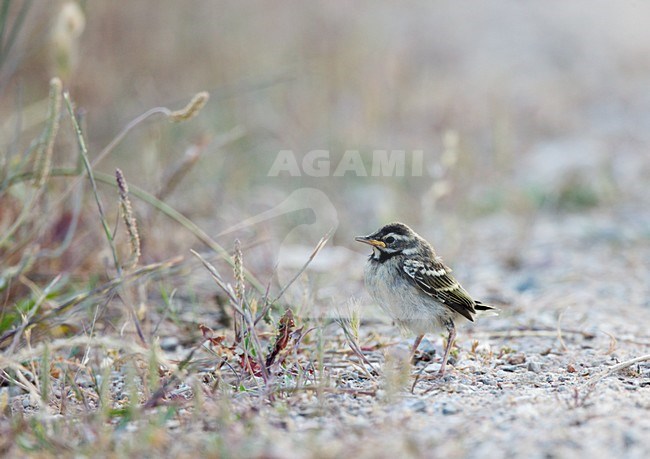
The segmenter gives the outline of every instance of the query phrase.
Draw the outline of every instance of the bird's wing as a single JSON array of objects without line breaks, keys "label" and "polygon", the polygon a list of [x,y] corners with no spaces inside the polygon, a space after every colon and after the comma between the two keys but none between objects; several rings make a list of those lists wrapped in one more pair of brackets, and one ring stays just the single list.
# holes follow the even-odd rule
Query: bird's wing
[{"label": "bird's wing", "polygon": [[403,263],[403,268],[409,279],[411,279],[415,286],[441,303],[470,320],[473,321],[473,316],[476,312],[474,307],[475,302],[471,297],[453,277],[450,269],[437,259],[424,261],[422,260],[406,259]]}]

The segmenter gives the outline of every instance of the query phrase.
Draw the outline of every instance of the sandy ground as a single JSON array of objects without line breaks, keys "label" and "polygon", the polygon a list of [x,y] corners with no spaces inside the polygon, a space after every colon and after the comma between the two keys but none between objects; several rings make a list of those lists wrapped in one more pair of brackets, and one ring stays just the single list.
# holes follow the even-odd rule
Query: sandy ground
[{"label": "sandy ground", "polygon": [[[647,233],[647,218],[635,208],[630,211],[538,216],[527,238],[516,243],[518,262],[494,263],[491,254],[502,253],[497,259],[510,257],[513,242],[496,237],[512,217],[492,217],[480,222],[485,231],[464,250],[468,254],[475,253],[475,263],[458,267],[457,276],[467,276],[479,291],[482,285],[499,286],[485,289],[485,298],[501,302],[502,314],[460,326],[453,366],[443,379],[430,378],[437,371],[442,339],[432,334],[421,345],[420,361],[411,369],[399,367],[399,357],[406,355],[410,340],[400,336],[395,327],[370,318],[362,322],[362,341],[367,359],[380,371],[373,377],[364,371],[357,357],[348,352],[338,327],[327,327],[328,343],[338,343],[326,359],[326,370],[333,391],[317,394],[308,391],[277,400],[275,404],[262,407],[247,397],[234,398],[232,408],[247,422],[254,441],[244,444],[236,433],[231,438],[238,453],[284,457],[592,457],[620,457],[643,458],[650,454],[650,338],[646,324],[650,323],[649,285],[647,265],[650,255]],[[647,359],[615,371],[615,365],[644,355]],[[414,391],[410,391],[415,373],[421,375]],[[479,247],[490,247],[488,253],[476,251]]]},{"label": "sandy ground", "polygon": [[[650,451],[650,360],[616,371],[610,371],[615,364],[650,353],[650,315],[648,267],[650,256],[645,223],[636,215],[629,221],[593,215],[567,217],[562,221],[541,218],[520,251],[522,263],[516,270],[488,272],[476,264],[471,270],[482,271],[481,277],[502,279],[501,297],[509,300],[499,317],[488,317],[462,328],[457,342],[459,351],[453,368],[443,380],[419,380],[414,392],[387,389],[386,374],[375,382],[344,369],[336,377],[351,389],[379,388],[375,396],[330,395],[325,405],[311,410],[303,407],[285,421],[293,439],[315,440],[323,446],[323,456],[350,455],[392,457],[406,455],[428,457],[648,457]],[[373,330],[383,337],[391,337],[405,351],[408,344],[392,327],[370,323],[362,325],[365,331]],[[392,351],[385,349],[367,354],[387,372],[384,356]],[[422,347],[440,355],[440,340],[432,336]],[[424,377],[436,370],[436,363],[418,362]],[[477,244],[485,243],[492,237],[487,230]],[[323,418],[315,415],[321,409],[328,413]],[[503,226],[492,220],[495,229]]]}]

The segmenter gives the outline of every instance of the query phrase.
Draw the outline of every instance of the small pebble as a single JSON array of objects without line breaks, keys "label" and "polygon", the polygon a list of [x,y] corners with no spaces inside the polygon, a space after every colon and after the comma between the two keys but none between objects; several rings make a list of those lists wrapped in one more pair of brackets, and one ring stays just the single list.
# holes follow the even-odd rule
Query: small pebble
[{"label": "small pebble", "polygon": [[160,344],[161,349],[165,351],[175,351],[178,346],[179,346],[180,342],[177,336],[170,336],[161,339]]},{"label": "small pebble", "polygon": [[441,366],[441,364],[439,363],[431,363],[433,364],[429,364],[425,369],[425,371],[429,373],[433,372],[437,372],[440,370]]},{"label": "small pebble", "polygon": [[534,372],[535,373],[539,373],[541,370],[541,366],[538,362],[530,361],[529,360],[527,367],[528,371]]},{"label": "small pebble", "polygon": [[442,414],[445,415],[452,415],[457,413],[461,410],[455,405],[450,403],[449,404],[445,404],[442,408]]},{"label": "small pebble", "polygon": [[528,276],[523,279],[519,281],[515,287],[516,290],[521,293],[524,292],[537,288],[537,282],[535,278],[531,276]]},{"label": "small pebble", "polygon": [[463,384],[457,384],[455,388],[456,392],[461,393],[465,393],[472,392],[475,390],[474,389],[467,385]]},{"label": "small pebble", "polygon": [[510,356],[507,358],[507,362],[512,365],[518,365],[522,364],[526,362],[526,357],[525,355],[520,353],[521,354],[514,354]]},{"label": "small pebble", "polygon": [[636,438],[633,434],[629,432],[625,432],[623,435],[623,442],[624,446],[626,449],[630,448],[636,444],[637,443],[637,439]]},{"label": "small pebble", "polygon": [[429,339],[425,338],[423,338],[418,348],[421,352],[426,353],[433,355],[436,351],[435,346]]},{"label": "small pebble", "polygon": [[426,409],[427,405],[423,400],[419,399],[418,400],[414,400],[408,403],[407,405],[408,409],[413,411],[416,412],[426,412]]},{"label": "small pebble", "polygon": [[170,419],[165,423],[167,428],[171,430],[177,429],[181,426],[181,422],[178,420],[174,419]]},{"label": "small pebble", "polygon": [[9,394],[10,398],[13,397],[15,397],[20,395],[24,392],[23,391],[20,387],[16,385],[17,386],[10,386],[9,389]]}]

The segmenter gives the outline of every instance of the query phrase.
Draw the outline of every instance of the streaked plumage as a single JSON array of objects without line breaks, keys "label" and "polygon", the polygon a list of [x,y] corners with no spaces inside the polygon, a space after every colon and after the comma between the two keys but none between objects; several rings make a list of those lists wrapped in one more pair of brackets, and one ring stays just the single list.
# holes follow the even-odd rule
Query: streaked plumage
[{"label": "streaked plumage", "polygon": [[359,241],[371,245],[373,250],[365,269],[365,280],[368,291],[382,309],[388,313],[400,327],[415,332],[417,336],[413,350],[415,352],[424,334],[443,328],[447,330],[449,335],[439,374],[444,374],[447,358],[455,337],[455,319],[461,316],[473,322],[477,311],[496,309],[473,299],[451,274],[451,269],[444,264],[441,258],[437,256],[431,245],[406,225],[399,223],[392,223],[369,235],[355,238]]}]

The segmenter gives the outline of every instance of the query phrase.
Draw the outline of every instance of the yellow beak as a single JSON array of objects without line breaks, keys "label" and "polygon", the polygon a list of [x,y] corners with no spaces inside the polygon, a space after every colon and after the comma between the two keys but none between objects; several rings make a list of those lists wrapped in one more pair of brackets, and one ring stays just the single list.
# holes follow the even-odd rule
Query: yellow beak
[{"label": "yellow beak", "polygon": [[382,241],[363,236],[355,237],[356,241],[371,245],[375,247],[381,248],[385,248],[386,244]]}]

